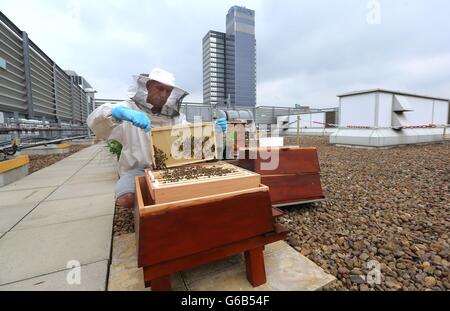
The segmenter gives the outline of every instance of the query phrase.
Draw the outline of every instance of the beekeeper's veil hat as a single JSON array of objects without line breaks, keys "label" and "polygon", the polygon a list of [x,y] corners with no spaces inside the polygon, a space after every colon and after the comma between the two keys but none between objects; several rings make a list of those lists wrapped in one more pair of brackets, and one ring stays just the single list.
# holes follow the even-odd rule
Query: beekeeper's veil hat
[{"label": "beekeeper's veil hat", "polygon": [[133,85],[129,88],[128,96],[138,104],[142,108],[144,106],[150,108],[152,107],[151,103],[147,103],[148,92],[146,86],[147,82],[152,80],[157,81],[168,86],[173,87],[173,89],[169,97],[163,107],[160,114],[165,116],[174,117],[178,116],[180,112],[180,108],[183,98],[189,94],[189,93],[176,86],[175,82],[175,78],[173,74],[160,68],[155,68],[148,74],[133,75]]}]

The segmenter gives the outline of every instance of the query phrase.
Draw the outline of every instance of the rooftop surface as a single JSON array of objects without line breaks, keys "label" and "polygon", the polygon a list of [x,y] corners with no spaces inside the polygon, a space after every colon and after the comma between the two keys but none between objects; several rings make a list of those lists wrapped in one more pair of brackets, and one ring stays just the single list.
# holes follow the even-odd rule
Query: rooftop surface
[{"label": "rooftop surface", "polygon": [[[0,188],[0,291],[15,290],[100,290],[145,290],[142,269],[137,268],[135,239],[133,233],[119,236],[113,238],[114,198],[115,184],[117,180],[117,162],[107,149],[103,142],[84,149],[52,165],[38,171],[12,184]],[[260,290],[318,290],[332,282],[336,279],[284,242],[268,245],[265,252],[266,268],[268,283],[255,289]],[[245,266],[242,256],[238,255],[174,275],[173,289],[178,290],[249,290],[253,289],[246,279]],[[75,276],[79,265],[80,283]]]}]

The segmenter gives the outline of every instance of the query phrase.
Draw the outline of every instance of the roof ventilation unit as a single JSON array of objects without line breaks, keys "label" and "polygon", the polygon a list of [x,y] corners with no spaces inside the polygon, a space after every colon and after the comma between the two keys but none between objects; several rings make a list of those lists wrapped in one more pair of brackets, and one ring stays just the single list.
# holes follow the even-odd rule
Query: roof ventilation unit
[{"label": "roof ventilation unit", "polygon": [[408,125],[407,122],[404,112],[413,111],[410,106],[408,101],[406,97],[399,95],[394,95],[393,97],[392,114],[392,128],[395,130],[402,130],[403,127]]}]

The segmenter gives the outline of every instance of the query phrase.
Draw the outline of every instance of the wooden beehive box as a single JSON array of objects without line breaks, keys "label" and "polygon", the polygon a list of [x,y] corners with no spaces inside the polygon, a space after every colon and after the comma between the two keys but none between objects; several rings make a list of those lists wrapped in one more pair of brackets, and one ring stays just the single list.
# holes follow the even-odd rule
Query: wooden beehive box
[{"label": "wooden beehive box", "polygon": [[212,160],[217,158],[215,127],[214,123],[210,122],[205,122],[198,124],[181,125],[166,127],[160,127],[151,130],[150,137],[152,148],[152,160],[156,169],[170,168],[195,163],[204,162],[208,160]]},{"label": "wooden beehive box", "polygon": [[[316,148],[303,148],[290,146],[288,147],[270,147],[244,148],[240,149],[240,158],[237,165],[261,175],[261,182],[270,188],[271,201],[274,206],[281,206],[320,200],[324,199],[320,178],[320,169],[319,160]],[[278,160],[278,164],[274,169],[266,170],[263,164],[269,162],[267,152],[277,152]]]},{"label": "wooden beehive box", "polygon": [[[240,154],[239,165],[247,169],[255,172],[264,176],[284,174],[301,174],[316,173],[320,172],[320,167],[316,147],[305,147],[287,146],[285,147],[268,147],[246,148],[240,148],[239,152]],[[278,162],[274,169],[265,169],[263,164],[271,161],[271,159],[266,159],[270,156],[274,157],[277,152]]]},{"label": "wooden beehive box", "polygon": [[143,268],[146,285],[151,285],[152,290],[170,290],[170,274],[195,267],[240,253],[245,252],[245,263],[248,279],[253,286],[260,286],[266,282],[263,251],[264,245],[287,238],[287,231],[273,220],[281,213],[273,210],[270,202],[269,189],[263,185],[244,190],[228,192],[186,200],[157,204],[152,198],[144,176],[135,177],[136,185],[135,216],[135,229],[138,258],[138,266]]},{"label": "wooden beehive box", "polygon": [[203,163],[195,164],[163,170],[153,171],[149,169],[145,170],[145,176],[151,196],[155,203],[158,204],[196,198],[242,190],[255,188],[259,187],[261,180],[260,175],[240,167],[223,162],[216,162],[214,163]]}]

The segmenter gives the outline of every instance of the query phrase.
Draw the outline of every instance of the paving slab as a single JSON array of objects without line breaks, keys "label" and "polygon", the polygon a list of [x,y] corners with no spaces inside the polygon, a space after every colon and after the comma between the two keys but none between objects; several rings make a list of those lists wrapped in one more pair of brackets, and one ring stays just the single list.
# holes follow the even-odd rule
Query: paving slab
[{"label": "paving slab", "polygon": [[189,291],[269,291],[273,290],[268,282],[267,283],[257,287],[253,287],[247,280],[246,275],[245,263],[241,263],[230,267],[222,271],[220,271],[210,274],[199,280],[192,282],[188,279],[185,279],[187,286]]},{"label": "paving slab", "polygon": [[99,152],[96,148],[95,152],[89,153],[90,154],[84,153],[86,154],[75,154],[68,157],[63,160],[67,161],[70,161],[74,163],[82,161],[84,161],[84,162],[92,160]]},{"label": "paving slab", "polygon": [[51,175],[40,175],[39,177],[30,175],[22,179],[7,186],[0,188],[0,193],[7,191],[13,191],[18,190],[31,189],[47,187],[57,187],[63,183],[68,180],[71,175],[64,176],[64,175],[53,174]]},{"label": "paving slab", "polygon": [[109,215],[100,217],[22,230],[10,231],[0,239],[0,285],[19,281],[42,275],[64,270],[69,261],[76,260],[83,264],[88,264],[109,259],[113,216]]},{"label": "paving slab", "polygon": [[243,256],[244,255],[240,254],[226,258],[213,262],[203,266],[194,268],[180,272],[185,280],[189,280],[189,283],[192,283],[202,279],[210,275],[220,273],[221,271],[225,271],[236,265],[245,265]]},{"label": "paving slab", "polygon": [[77,172],[77,175],[87,176],[88,175],[95,175],[99,174],[112,173],[112,172],[116,173],[117,176],[118,172],[118,171],[116,167],[101,167],[95,166],[87,165],[85,166]]},{"label": "paving slab", "polygon": [[21,290],[32,291],[102,291],[106,290],[105,276],[107,273],[109,261],[106,260],[86,265],[82,265],[80,268],[79,282],[73,276],[77,269],[69,269],[36,277],[29,279],[0,286],[0,291],[23,291]]},{"label": "paving slab", "polygon": [[[150,291],[150,288],[145,288],[143,273],[142,269],[137,267],[137,256],[135,246],[135,234],[126,234],[114,238],[113,244],[114,248],[111,261],[110,271],[108,285],[108,291]],[[180,272],[171,276],[172,286],[174,291],[185,291],[187,290]]]},{"label": "paving slab", "polygon": [[75,198],[91,196],[95,195],[108,194],[114,195],[115,191],[116,180],[108,180],[104,181],[90,183],[72,184],[65,184],[59,187],[47,200],[58,200]]},{"label": "paving slab", "polygon": [[118,173],[116,171],[109,168],[94,168],[88,169],[83,168],[83,169],[69,179],[67,180],[66,184],[90,183],[94,182],[109,181],[117,181],[118,177]]},{"label": "paving slab", "polygon": [[88,157],[90,158],[84,160],[78,159],[71,159],[67,158],[57,162],[53,164],[34,173],[33,174],[41,173],[44,172],[57,170],[61,170],[61,168],[64,168],[64,170],[71,169],[75,170],[75,171],[81,168],[89,161],[94,157],[92,156]]},{"label": "paving slab", "polygon": [[[335,277],[326,273],[314,263],[302,255],[283,241],[267,245],[264,252],[267,278],[267,283],[254,289],[246,277],[246,272],[243,254],[233,256],[175,274],[172,278],[174,290],[203,291],[307,291],[318,290],[335,281]],[[142,269],[137,267],[136,252],[134,233],[114,237],[113,248],[113,259],[110,271],[108,290],[145,290]]]},{"label": "paving slab", "polygon": [[62,223],[114,214],[114,209],[110,208],[114,205],[114,197],[110,194],[105,194],[101,195],[95,195],[90,197],[86,197],[51,201],[48,200],[42,203],[14,228],[13,230],[21,230],[36,227],[44,226],[53,224]]},{"label": "paving slab", "polygon": [[38,203],[29,202],[25,203],[20,203],[8,206],[0,206],[0,232],[6,232],[10,230],[23,218],[31,211],[36,207]]},{"label": "paving slab", "polygon": [[28,189],[13,190],[7,191],[3,191],[0,195],[0,207],[5,206],[9,206],[17,204],[26,203],[38,203],[42,201],[48,197],[51,193],[57,189],[57,187],[42,187],[44,188]]},{"label": "paving slab", "polygon": [[282,291],[313,291],[324,287],[335,281],[335,277],[329,274],[325,273],[323,269],[318,266],[313,262],[301,254],[291,247],[287,247],[265,256],[267,279],[268,283],[273,290]]},{"label": "paving slab", "polygon": [[10,230],[23,218],[56,189],[56,187],[45,187],[47,188],[24,189],[21,190],[7,191],[0,192],[0,232],[6,232]]},{"label": "paving slab", "polygon": [[117,160],[117,158],[116,157],[112,157],[109,155],[101,151],[99,151],[92,160],[93,161],[90,161],[88,165],[94,166],[92,165],[105,166],[113,166]]}]

